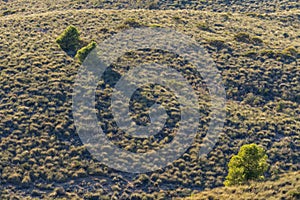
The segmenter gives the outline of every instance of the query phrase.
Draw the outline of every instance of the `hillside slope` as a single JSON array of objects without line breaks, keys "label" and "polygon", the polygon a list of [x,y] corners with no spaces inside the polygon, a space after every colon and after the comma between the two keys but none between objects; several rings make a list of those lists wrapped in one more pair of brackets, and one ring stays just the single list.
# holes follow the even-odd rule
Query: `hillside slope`
[{"label": "hillside slope", "polygon": [[186,9],[207,11],[214,12],[250,12],[258,14],[281,12],[282,11],[295,11],[299,10],[300,6],[299,2],[296,0],[245,0],[236,0],[232,1],[226,0],[207,1],[191,0],[147,0],[143,1],[123,0],[82,0],[43,0],[34,1],[26,0],[2,0],[0,6],[0,15],[9,15],[17,13],[30,14],[43,13],[49,11],[62,11],[72,9],[79,9],[77,10],[86,9],[139,9],[162,10],[171,10]]},{"label": "hillside slope", "polygon": [[295,200],[300,198],[300,172],[295,172],[293,173],[288,173],[282,176],[278,180],[272,181],[268,181],[261,183],[252,183],[246,186],[232,187],[224,188],[217,188],[209,191],[205,191],[198,194],[193,195],[185,200],[196,200],[217,199],[221,200],[226,199],[230,200],[233,199],[238,199],[242,200],[247,199],[259,199],[263,200],[268,199],[280,199]]},{"label": "hillside slope", "polygon": [[[14,196],[44,198],[69,198],[106,197],[110,199],[125,199],[146,196],[153,199],[169,199],[173,197],[184,197],[203,190],[222,186],[227,172],[227,164],[231,156],[236,153],[243,144],[254,143],[262,145],[267,151],[271,166],[266,179],[275,179],[278,174],[300,170],[300,80],[299,55],[300,21],[298,12],[290,11],[262,15],[217,13],[196,11],[157,11],[133,10],[129,11],[91,10],[79,10],[56,11],[26,16],[16,14],[0,18],[0,146],[0,187],[2,199]],[[123,173],[106,167],[93,158],[82,144],[75,130],[71,109],[73,86],[80,63],[61,50],[54,40],[68,25],[73,25],[80,29],[82,39],[86,41],[96,40],[98,43],[111,36],[126,29],[133,28],[132,24],[139,27],[166,27],[186,34],[197,40],[211,55],[222,74],[228,100],[226,108],[227,118],[219,140],[212,152],[206,158],[198,159],[197,154],[207,123],[207,117],[203,120],[194,144],[183,156],[167,168],[154,172],[140,175]],[[133,67],[142,62],[150,62],[161,59],[170,62],[178,69],[194,69],[188,63],[186,64],[178,57],[169,52],[150,50],[140,50],[123,56],[112,68],[121,76],[124,72],[123,67]],[[146,140],[141,142],[123,137],[115,127],[105,130],[114,143],[130,150],[138,149],[142,151],[151,141]],[[106,101],[112,90],[112,85],[99,83],[97,100],[100,108],[110,108]],[[195,90],[200,94],[201,78],[190,73],[187,77],[193,84]],[[162,146],[165,141],[172,139],[172,135],[165,135],[164,139],[155,142]],[[107,109],[102,115],[110,115]],[[99,111],[99,119],[103,117]]]}]

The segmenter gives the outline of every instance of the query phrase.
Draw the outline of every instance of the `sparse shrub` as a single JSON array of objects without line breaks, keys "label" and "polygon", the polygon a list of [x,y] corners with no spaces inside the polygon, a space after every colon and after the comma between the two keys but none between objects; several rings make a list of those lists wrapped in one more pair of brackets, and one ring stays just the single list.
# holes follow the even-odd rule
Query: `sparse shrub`
[{"label": "sparse shrub", "polygon": [[132,195],[131,193],[130,200],[142,200],[143,199],[143,195],[138,193],[133,193]]},{"label": "sparse shrub", "polygon": [[250,40],[252,40],[253,44],[259,45],[263,44],[263,40],[261,38],[257,37],[254,37]]},{"label": "sparse shrub", "polygon": [[279,101],[281,102],[277,102],[279,103],[277,104],[275,109],[276,109],[277,112],[281,112],[285,109],[285,105],[286,106],[284,101]]},{"label": "sparse shrub", "polygon": [[255,106],[260,105],[263,101],[263,99],[259,96],[252,94],[254,93],[249,93],[245,96],[244,101],[244,102],[250,105]]},{"label": "sparse shrub", "polygon": [[104,200],[108,200],[112,199],[108,196],[102,195],[103,191],[100,190],[100,193],[99,190],[96,191],[98,192],[88,193],[85,195],[85,199],[92,200],[100,200],[98,199]]},{"label": "sparse shrub", "polygon": [[241,32],[237,34],[234,36],[234,39],[239,42],[249,43],[251,42],[251,38],[249,34],[247,33]]},{"label": "sparse shrub", "polygon": [[12,10],[7,10],[3,12],[2,15],[5,16],[14,14],[18,11]]},{"label": "sparse shrub", "polygon": [[15,184],[20,184],[21,182],[22,176],[20,174],[16,173],[13,173],[9,175],[8,178],[8,182]]},{"label": "sparse shrub", "polygon": [[23,177],[22,182],[21,182],[24,187],[28,187],[32,181],[31,180],[30,176],[28,175],[27,175]]},{"label": "sparse shrub", "polygon": [[255,51],[249,51],[245,53],[244,56],[251,58],[253,58],[253,59],[257,57],[258,53]]},{"label": "sparse shrub", "polygon": [[124,25],[129,25],[127,26],[137,28],[143,26],[141,24],[134,19],[133,18],[129,18],[125,20]]},{"label": "sparse shrub", "polygon": [[31,192],[31,196],[34,197],[38,197],[42,196],[43,192],[39,191],[40,190],[33,189]]},{"label": "sparse shrub", "polygon": [[134,28],[138,28],[143,26],[143,24],[142,24],[134,19],[135,18],[129,18],[125,20],[123,24],[120,25],[116,28],[121,29],[127,29],[131,27]]},{"label": "sparse shrub", "polygon": [[77,177],[81,177],[79,178],[84,177],[85,177],[87,173],[86,172],[83,168],[81,168],[75,172],[74,176]]},{"label": "sparse shrub", "polygon": [[272,50],[263,50],[259,53],[263,56],[267,56],[269,58],[277,58],[278,57],[278,53]]},{"label": "sparse shrub", "polygon": [[296,47],[289,47],[285,48],[282,52],[282,54],[296,58],[299,53],[298,52],[295,48]]},{"label": "sparse shrub", "polygon": [[74,56],[79,48],[80,48],[82,42],[81,41],[79,37],[80,34],[76,27],[72,26],[68,26],[65,30],[56,40],[56,41],[64,51],[68,53],[69,55],[73,55]]},{"label": "sparse shrub", "polygon": [[181,21],[181,17],[179,16],[173,16],[172,19],[176,21]]},{"label": "sparse shrub", "polygon": [[58,182],[62,182],[66,181],[66,176],[59,172],[57,172],[54,176],[54,180]]},{"label": "sparse shrub", "polygon": [[228,47],[223,40],[215,39],[208,41],[211,46],[216,47],[219,51],[221,49],[228,48]]},{"label": "sparse shrub", "polygon": [[54,191],[49,195],[52,197],[59,197],[67,195],[66,194],[66,192],[63,187],[58,187],[54,189]]},{"label": "sparse shrub", "polygon": [[199,28],[200,30],[207,31],[211,31],[211,30],[207,23],[203,22],[201,22],[196,25],[198,29]]},{"label": "sparse shrub", "polygon": [[151,9],[149,10],[154,10],[159,9],[158,1],[154,1],[150,2],[147,6],[146,4],[146,8]]},{"label": "sparse shrub", "polygon": [[146,185],[150,182],[150,178],[145,174],[141,174],[138,178],[138,179],[134,181],[134,184],[138,186]]},{"label": "sparse shrub", "polygon": [[297,190],[293,190],[288,193],[289,197],[294,200],[299,199],[300,199],[300,187],[298,187]]},{"label": "sparse shrub", "polygon": [[77,55],[76,53],[75,58],[78,58],[80,62],[83,62],[88,55],[96,46],[96,42],[92,41],[94,42],[92,42],[86,46],[77,51]]},{"label": "sparse shrub", "polygon": [[234,37],[235,40],[239,42],[250,43],[255,45],[259,45],[263,44],[263,40],[261,38],[257,37],[252,37],[247,33],[241,32],[237,34]]},{"label": "sparse shrub", "polygon": [[240,151],[239,151],[238,155],[234,155],[231,159],[228,165],[229,167],[229,172],[225,182],[224,183],[225,186],[238,185],[243,184],[249,181],[250,180],[259,180],[263,178],[264,177],[264,173],[267,171],[268,167],[267,160],[267,156],[263,148],[255,144],[249,144],[241,147]]}]

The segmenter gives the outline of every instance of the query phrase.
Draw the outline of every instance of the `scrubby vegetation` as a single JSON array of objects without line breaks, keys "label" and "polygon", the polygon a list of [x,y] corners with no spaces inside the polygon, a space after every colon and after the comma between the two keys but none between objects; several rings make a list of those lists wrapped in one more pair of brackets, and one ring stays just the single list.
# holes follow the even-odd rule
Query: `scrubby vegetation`
[{"label": "scrubby vegetation", "polygon": [[295,0],[284,0],[280,1],[272,0],[265,1],[257,0],[239,0],[235,1],[219,0],[214,1],[210,0],[206,1],[202,0],[193,0],[189,1],[185,0],[180,1],[178,0],[147,0],[143,1],[137,0],[136,1],[130,0],[121,0],[117,1],[113,0],[85,0],[87,1],[79,0],[69,0],[37,1],[13,0],[15,1],[5,0],[0,5],[0,10],[2,11],[2,15],[8,15],[22,12],[25,13],[43,13],[46,11],[52,11],[59,10],[61,11],[69,9],[137,9],[160,10],[177,10],[181,9],[202,10],[213,12],[245,12],[252,16],[263,17],[263,13],[271,13],[283,11],[297,11],[299,8],[299,3]]},{"label": "scrubby vegetation", "polygon": [[250,182],[249,184],[242,186],[222,187],[207,191],[204,191],[200,193],[191,195],[191,197],[185,199],[187,200],[197,200],[218,199],[222,200],[231,199],[239,199],[243,200],[250,199],[256,199],[260,200],[271,199],[280,199],[295,200],[299,199],[299,182],[300,176],[299,172],[291,172],[293,173],[288,173],[281,176],[277,179],[272,181],[266,181],[258,183],[259,182]]},{"label": "scrubby vegetation", "polygon": [[[218,199],[230,198],[234,199],[251,198],[267,199],[272,196],[279,199],[298,198],[299,194],[300,146],[300,84],[299,51],[300,21],[296,3],[292,1],[283,1],[269,8],[270,1],[251,4],[249,8],[273,9],[272,13],[216,13],[212,11],[242,10],[245,1],[224,8],[224,2],[215,7],[211,0],[203,8],[211,11],[180,10],[116,10],[85,10],[81,8],[126,8],[126,1],[113,4],[109,1],[103,3],[88,1],[66,1],[62,4],[55,1],[31,1],[24,6],[24,0],[1,2],[0,33],[0,149],[0,199],[18,198],[23,199],[139,199],[170,199],[176,197],[186,197],[205,190],[200,196]],[[184,61],[181,57],[170,52],[142,49],[128,53],[117,60],[99,83],[97,91],[97,103],[98,117],[104,125],[107,136],[117,145],[130,151],[141,152],[160,147],[172,139],[175,133],[166,128],[160,136],[142,140],[129,137],[116,128],[110,120],[111,116],[109,100],[115,81],[131,67],[135,67],[141,63],[167,63],[184,74],[200,97],[202,117],[196,140],[185,154],[166,168],[148,174],[128,174],[111,169],[95,160],[89,153],[81,142],[76,132],[72,115],[72,89],[80,63],[65,53],[55,41],[70,24],[81,30],[81,41],[101,41],[125,29],[142,26],[171,28],[194,38],[209,52],[222,74],[228,100],[226,107],[226,122],[219,139],[212,152],[205,157],[198,159],[197,154],[207,127],[209,107],[205,86],[200,75],[196,73],[192,65]],[[228,164],[232,156],[238,153],[242,145],[256,143],[265,149],[270,167],[265,176],[264,183],[252,183],[244,186],[222,187],[228,172]],[[173,116],[178,116],[178,102],[171,91],[157,86],[146,86],[137,92],[134,102],[133,117],[137,119],[146,114],[138,109],[145,99],[151,102],[156,95],[163,104],[172,111]],[[194,4],[165,1],[158,1],[150,8],[193,8]],[[72,53],[81,52],[78,58],[82,61],[90,48],[79,49],[88,44],[79,47],[75,46]],[[237,39],[244,32],[250,43]],[[168,121],[171,128],[177,122],[173,120]],[[75,41],[78,41],[78,33],[74,31]],[[30,13],[34,15],[22,16]]]}]

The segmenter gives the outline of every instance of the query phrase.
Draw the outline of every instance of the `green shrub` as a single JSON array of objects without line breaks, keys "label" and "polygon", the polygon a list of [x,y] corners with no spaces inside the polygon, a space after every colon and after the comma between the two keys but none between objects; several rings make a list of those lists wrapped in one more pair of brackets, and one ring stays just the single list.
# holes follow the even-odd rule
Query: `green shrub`
[{"label": "green shrub", "polygon": [[65,30],[56,40],[56,41],[64,51],[68,53],[69,55],[73,55],[74,56],[81,45],[81,41],[79,37],[80,34],[79,33],[77,29],[73,26],[68,26]]},{"label": "green shrub", "polygon": [[80,62],[83,62],[88,55],[96,46],[96,42],[92,41],[94,42],[92,42],[86,46],[77,51],[77,55],[76,53],[75,58],[78,58]]},{"label": "green shrub", "polygon": [[263,148],[255,144],[249,144],[241,147],[240,151],[239,151],[238,155],[234,155],[231,159],[228,165],[229,169],[229,172],[224,183],[225,186],[238,185],[243,184],[249,181],[250,180],[258,180],[263,178],[264,177],[264,173],[267,171],[268,167],[267,160],[267,156]]}]

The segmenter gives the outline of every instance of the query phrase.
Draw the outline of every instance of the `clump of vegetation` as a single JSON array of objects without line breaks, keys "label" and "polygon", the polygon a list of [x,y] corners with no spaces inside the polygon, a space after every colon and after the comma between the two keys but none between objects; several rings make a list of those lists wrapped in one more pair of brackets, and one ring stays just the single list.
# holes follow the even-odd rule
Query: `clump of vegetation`
[{"label": "clump of vegetation", "polygon": [[250,35],[247,33],[241,32],[239,33],[234,36],[235,40],[239,42],[250,43],[251,39]]},{"label": "clump of vegetation", "polygon": [[226,48],[228,48],[228,46],[225,42],[224,40],[216,39],[212,39],[207,42],[212,46],[215,47],[219,50]]},{"label": "clump of vegetation", "polygon": [[239,185],[243,184],[251,180],[260,180],[264,178],[264,173],[267,171],[268,167],[267,160],[267,156],[263,148],[255,144],[250,144],[242,146],[238,154],[232,157],[228,165],[229,167],[229,172],[225,182],[224,181],[224,186]]},{"label": "clump of vegetation", "polygon": [[21,178],[23,177],[19,174],[17,173],[13,173],[8,176],[8,181],[12,183],[18,184],[21,183]]},{"label": "clump of vegetation", "polygon": [[76,55],[77,50],[81,48],[83,43],[80,38],[80,34],[76,27],[72,26],[68,26],[64,31],[56,40],[56,41],[60,46],[67,54],[72,56]]},{"label": "clump of vegetation", "polygon": [[252,39],[252,43],[257,44],[255,45],[259,45],[263,44],[263,40],[261,38],[257,37],[252,37],[251,41]]},{"label": "clump of vegetation", "polygon": [[[132,115],[138,123],[141,116],[148,116],[147,112],[143,110],[144,102],[162,102],[169,116],[168,123],[158,136],[145,139],[128,138],[114,123],[110,109],[110,99],[115,83],[132,67],[154,62],[169,64],[187,79],[200,99],[201,121],[194,144],[182,157],[166,168],[146,174],[151,178],[130,175],[111,169],[92,158],[78,137],[71,110],[72,104],[71,94],[78,67],[74,65],[73,59],[62,52],[57,52],[58,45],[53,49],[53,39],[49,33],[60,33],[59,24],[70,23],[87,30],[86,35],[100,41],[118,32],[118,25],[125,23],[119,19],[133,18],[143,25],[155,23],[193,36],[198,41],[205,41],[213,34],[199,31],[196,26],[199,20],[209,19],[211,24],[221,23],[219,15],[194,11],[193,18],[189,12],[165,11],[145,11],[73,10],[59,15],[55,12],[18,19],[18,15],[1,19],[0,42],[3,47],[0,52],[1,62],[0,66],[1,76],[0,80],[1,106],[0,112],[1,158],[0,175],[1,189],[0,199],[14,198],[12,194],[20,195],[19,199],[31,199],[35,197],[39,199],[55,198],[68,199],[89,199],[85,192],[92,193],[91,199],[129,199],[132,193],[144,193],[142,198],[158,199],[177,198],[192,194],[190,190],[220,188],[226,176],[226,168],[232,154],[243,143],[256,142],[268,148],[268,162],[272,166],[269,171],[272,177],[272,181],[262,183],[254,182],[249,185],[223,188],[224,198],[216,196],[210,191],[210,196],[216,199],[223,199],[228,195],[235,195],[233,199],[240,199],[242,194],[244,199],[267,199],[275,193],[275,199],[288,199],[288,191],[294,191],[299,184],[300,178],[296,179],[295,174],[273,183],[273,177],[292,170],[299,170],[298,162],[300,154],[297,147],[300,133],[299,118],[299,66],[288,63],[283,65],[279,61],[260,55],[261,48],[254,48],[250,45],[238,45],[229,41],[236,32],[234,27],[242,26],[241,29],[248,29],[251,36],[256,34],[242,24],[250,24],[249,18],[234,15],[230,17],[229,25],[216,30],[215,39],[222,39],[233,51],[213,51],[212,56],[222,74],[228,100],[226,106],[226,123],[215,147],[205,158],[198,159],[198,151],[203,143],[202,139],[208,126],[211,104],[201,100],[205,95],[205,85],[193,66],[187,62],[180,56],[160,50],[143,49],[121,56],[106,72],[96,91],[98,117],[110,140],[119,147],[132,152],[144,152],[159,149],[169,142],[176,133],[181,110],[173,93],[166,89],[158,87],[149,87],[149,92],[139,93],[132,100]],[[284,27],[276,27],[277,33],[290,32],[289,40],[280,37],[277,43],[274,28],[267,25],[279,21],[275,18],[268,20],[256,19],[265,30],[265,38],[270,50],[280,52],[289,44],[296,44],[297,33],[290,22]],[[240,53],[249,51],[257,52],[257,60],[240,57]],[[171,19],[174,15],[180,16],[187,24],[177,24]],[[206,48],[221,46],[223,42],[213,41]],[[32,31],[36,27],[51,30],[47,35],[38,30]],[[61,186],[66,187],[66,193],[57,191],[53,193],[54,189]],[[124,160],[124,165],[134,165],[136,160]],[[282,99],[285,105],[277,110],[276,107]],[[72,198],[69,194],[75,195],[79,198]]]},{"label": "clump of vegetation", "polygon": [[2,15],[5,16],[14,14],[18,11],[12,10],[7,10],[3,12]]},{"label": "clump of vegetation", "polygon": [[261,52],[260,50],[260,55],[263,56],[267,56],[269,58],[277,58],[278,57],[278,53],[272,50],[262,50]]},{"label": "clump of vegetation", "polygon": [[254,199],[261,200],[270,199],[271,196],[274,199],[298,200],[300,196],[300,189],[299,184],[300,172],[292,172],[279,176],[276,180],[260,182],[252,182],[248,185],[235,186],[229,187],[219,187],[214,189],[201,192],[193,195],[185,200],[191,200],[198,199],[196,200],[219,199]]},{"label": "clump of vegetation", "polygon": [[187,23],[185,19],[180,15],[175,15],[173,16],[172,17],[172,21],[173,19],[176,23],[180,24],[184,24]]},{"label": "clump of vegetation", "polygon": [[154,1],[155,2],[152,2],[147,5],[146,4],[146,8],[151,9],[149,10],[154,10],[159,9],[159,7],[158,2]]},{"label": "clump of vegetation", "polygon": [[138,28],[144,26],[143,24],[138,21],[134,18],[126,18],[128,19],[124,19],[126,20],[116,28],[121,29],[125,29],[134,28]]},{"label": "clump of vegetation", "polygon": [[297,58],[299,55],[299,53],[295,47],[291,46],[286,48],[282,51],[282,54],[292,57]]},{"label": "clump of vegetation", "polygon": [[96,46],[96,41],[95,43],[94,41],[90,43],[86,46],[77,51],[77,55],[76,53],[75,58],[78,58],[81,63],[83,62],[88,55]]},{"label": "clump of vegetation", "polygon": [[130,27],[137,28],[142,26],[142,24],[134,19],[135,18],[129,18],[125,20],[124,25],[128,25]]},{"label": "clump of vegetation", "polygon": [[64,32],[56,39],[56,41],[65,52],[69,55],[76,58],[82,63],[90,52],[96,47],[96,43],[93,41],[86,45],[86,42],[80,39],[80,34],[76,27],[72,26],[68,26]]},{"label": "clump of vegetation", "polygon": [[253,58],[253,59],[257,57],[258,53],[255,51],[248,51],[244,53],[244,56],[251,58]]},{"label": "clump of vegetation", "polygon": [[263,42],[263,40],[258,37],[251,37],[248,33],[242,32],[239,33],[234,36],[234,39],[239,42],[248,43],[254,44],[257,45],[261,45]]},{"label": "clump of vegetation", "polygon": [[263,56],[281,61],[285,63],[290,63],[296,61],[300,54],[299,53],[295,47],[288,47],[281,51],[268,50],[264,50],[260,51],[260,55]]},{"label": "clump of vegetation", "polygon": [[296,200],[296,199],[300,199],[300,187],[299,187],[295,190],[293,190],[288,193],[289,197]]},{"label": "clump of vegetation", "polygon": [[208,24],[205,22],[201,22],[196,25],[198,29],[205,31],[211,32],[212,31]]}]

